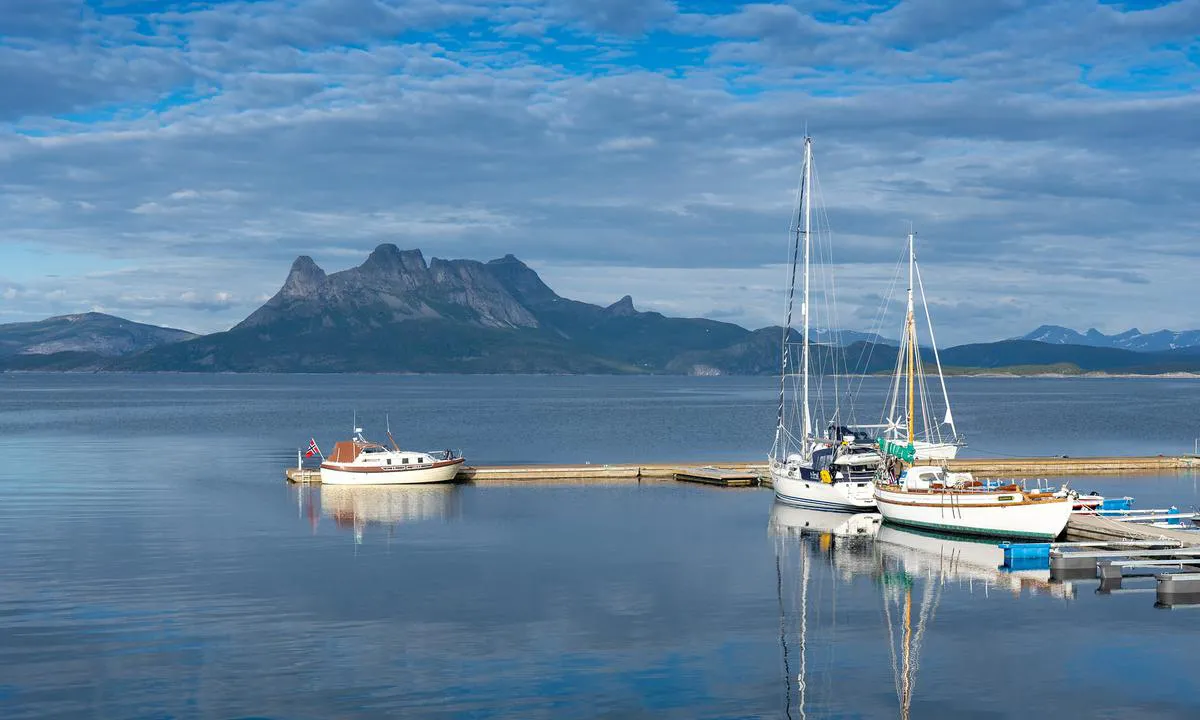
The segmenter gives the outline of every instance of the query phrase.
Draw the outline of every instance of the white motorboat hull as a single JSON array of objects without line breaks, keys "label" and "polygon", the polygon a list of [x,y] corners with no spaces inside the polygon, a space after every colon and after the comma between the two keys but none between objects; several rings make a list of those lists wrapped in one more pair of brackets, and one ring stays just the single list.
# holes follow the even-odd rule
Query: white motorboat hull
[{"label": "white motorboat hull", "polygon": [[873,495],[871,482],[858,481],[843,481],[827,483],[811,478],[789,476],[786,471],[786,466],[772,463],[770,474],[776,499],[781,502],[792,506],[825,511],[850,513],[857,512],[874,512],[876,503]]},{"label": "white motorboat hull", "polygon": [[932,443],[924,441],[914,441],[915,458],[918,460],[950,460],[955,459],[959,446],[953,443]]},{"label": "white motorboat hull", "polygon": [[354,467],[347,465],[337,467],[323,463],[320,469],[321,483],[328,485],[408,485],[452,482],[463,462],[462,457],[451,460],[434,463],[425,467]]},{"label": "white motorboat hull", "polygon": [[1068,498],[1047,497],[1032,499],[1019,491],[908,491],[892,486],[880,485],[874,490],[878,510],[887,522],[935,531],[1006,538],[1054,539],[1063,531],[1070,516],[1073,502]]}]

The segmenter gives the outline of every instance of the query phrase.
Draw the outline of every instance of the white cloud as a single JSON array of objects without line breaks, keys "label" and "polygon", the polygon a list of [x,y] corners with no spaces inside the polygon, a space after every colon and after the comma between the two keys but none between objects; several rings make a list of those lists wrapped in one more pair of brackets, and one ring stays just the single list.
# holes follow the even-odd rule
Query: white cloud
[{"label": "white cloud", "polygon": [[602,151],[628,151],[646,149],[656,146],[657,142],[654,138],[645,136],[637,137],[619,137],[604,141],[597,148]]},{"label": "white cloud", "polygon": [[[781,260],[805,127],[816,135],[821,192],[845,265],[848,304],[879,291],[906,221],[918,224],[929,269],[946,278],[941,302],[947,338],[980,339],[1016,334],[1044,321],[1114,328],[1149,317],[1188,325],[1182,269],[1195,262],[1200,225],[1194,215],[1199,70],[1186,59],[1196,5],[1189,0],[1155,10],[1128,13],[1089,2],[950,4],[908,0],[892,10],[832,23],[790,5],[761,3],[709,14],[679,11],[672,3],[417,1],[405,3],[270,0],[190,6],[138,18],[63,13],[60,5],[20,1],[20,42],[0,49],[0,162],[7,240],[49,256],[106,258],[137,271],[34,279],[7,268],[5,274],[39,292],[9,299],[4,312],[21,317],[94,304],[200,330],[231,326],[277,288],[295,254],[354,265],[381,241],[422,248],[428,256],[488,258],[511,252],[546,269],[556,290],[601,302],[632,292],[639,304],[672,313],[734,317],[749,325],[774,322],[772,266]],[[590,280],[564,268],[606,268]]]}]

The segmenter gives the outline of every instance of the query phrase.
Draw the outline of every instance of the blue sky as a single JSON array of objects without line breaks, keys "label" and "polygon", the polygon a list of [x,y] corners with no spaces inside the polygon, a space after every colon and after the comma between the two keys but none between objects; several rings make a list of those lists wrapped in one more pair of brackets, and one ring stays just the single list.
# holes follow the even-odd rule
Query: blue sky
[{"label": "blue sky", "polygon": [[752,3],[652,0],[232,0],[224,2],[121,0],[5,0],[0,22],[0,323],[94,309],[199,331],[229,328],[277,290],[296,254],[310,254],[329,272],[357,264],[380,241],[421,248],[428,257],[489,259],[511,252],[527,262],[564,296],[606,304],[629,292],[641,309],[720,318],[755,327],[779,322],[787,227],[805,127],[814,135],[823,202],[833,234],[844,326],[870,327],[909,221],[919,229],[926,282],[942,344],[1012,336],[1044,322],[1111,330],[1200,327],[1193,277],[1200,268],[1200,174],[1200,0],[1120,2],[1004,0]]}]

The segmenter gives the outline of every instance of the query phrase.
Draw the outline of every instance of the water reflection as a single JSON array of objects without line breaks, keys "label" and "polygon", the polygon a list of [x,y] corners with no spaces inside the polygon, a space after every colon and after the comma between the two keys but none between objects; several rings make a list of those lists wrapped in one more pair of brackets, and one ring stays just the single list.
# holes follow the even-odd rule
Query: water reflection
[{"label": "water reflection", "polygon": [[[822,689],[830,688],[834,663],[834,638],[852,632],[877,635],[886,642],[900,718],[908,718],[912,706],[922,648],[947,588],[983,597],[999,588],[1016,598],[1044,595],[1067,600],[1076,594],[1072,584],[1051,582],[1048,568],[1009,570],[1003,568],[1003,552],[997,542],[913,531],[883,524],[878,514],[843,514],[801,509],[776,503],[771,508],[768,533],[775,539],[777,584],[787,718],[838,715],[837,698],[810,697],[814,679],[820,679]],[[873,587],[882,622],[875,623],[860,616],[859,626],[849,629],[836,627],[841,621],[836,607],[865,582]],[[810,667],[813,655],[823,655],[824,663]]]},{"label": "water reflection", "polygon": [[461,513],[460,489],[453,485],[367,486],[330,485],[321,487],[317,494],[311,488],[306,512],[314,526],[318,519],[313,508],[319,502],[321,516],[330,517],[339,529],[352,530],[356,544],[362,544],[365,530],[370,526],[386,527],[388,538],[394,537],[396,528],[402,524],[440,519],[444,521],[457,518]]}]

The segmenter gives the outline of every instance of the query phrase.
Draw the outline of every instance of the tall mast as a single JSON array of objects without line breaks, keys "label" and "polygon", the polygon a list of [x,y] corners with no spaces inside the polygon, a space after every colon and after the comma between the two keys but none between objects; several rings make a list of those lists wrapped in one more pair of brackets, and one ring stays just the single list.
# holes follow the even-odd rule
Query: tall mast
[{"label": "tall mast", "polygon": [[809,356],[810,314],[809,310],[810,284],[811,224],[811,199],[812,153],[812,138],[806,136],[804,141],[805,145],[803,204],[804,246],[804,287],[802,303],[803,329],[803,348],[802,361],[803,389],[802,394],[804,418],[804,448],[808,449],[812,432],[809,399]]},{"label": "tall mast", "polygon": [[908,444],[912,444],[915,438],[914,427],[915,402],[914,393],[914,374],[916,337],[914,311],[914,240],[915,234],[911,229],[908,235],[909,255],[909,278],[907,294],[907,305],[906,328],[908,348],[907,361],[907,397],[908,401],[907,416],[907,434]]}]

